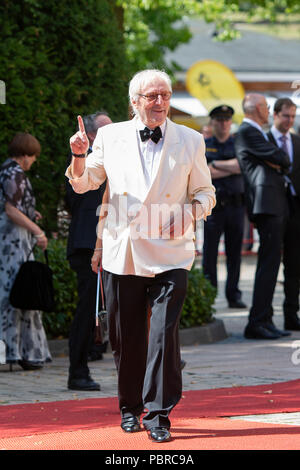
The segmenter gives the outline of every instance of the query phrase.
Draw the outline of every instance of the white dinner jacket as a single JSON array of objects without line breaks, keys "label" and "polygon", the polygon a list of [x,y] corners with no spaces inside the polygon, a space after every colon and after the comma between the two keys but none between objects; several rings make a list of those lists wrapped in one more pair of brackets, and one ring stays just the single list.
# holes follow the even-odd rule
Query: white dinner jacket
[{"label": "white dinner jacket", "polygon": [[108,214],[103,233],[103,253],[102,264],[104,269],[115,274],[131,274],[143,276],[154,276],[158,273],[177,268],[190,269],[194,260],[193,221],[189,210],[185,210],[185,232],[183,236],[176,233],[176,239],[170,239],[167,232],[159,235],[158,227],[164,226],[167,219],[159,223],[158,208],[165,215],[171,207],[175,209],[175,220],[182,222],[178,210],[195,199],[201,202],[203,212],[200,218],[208,216],[215,204],[215,189],[212,185],[210,173],[206,163],[204,138],[201,134],[187,127],[176,124],[167,118],[167,123],[158,171],[151,186],[147,188],[143,171],[136,129],[136,117],[130,121],[111,124],[99,129],[93,145],[93,150],[86,159],[86,169],[80,178],[72,178],[70,166],[66,172],[75,191],[81,193],[98,188],[107,178],[109,190]]}]

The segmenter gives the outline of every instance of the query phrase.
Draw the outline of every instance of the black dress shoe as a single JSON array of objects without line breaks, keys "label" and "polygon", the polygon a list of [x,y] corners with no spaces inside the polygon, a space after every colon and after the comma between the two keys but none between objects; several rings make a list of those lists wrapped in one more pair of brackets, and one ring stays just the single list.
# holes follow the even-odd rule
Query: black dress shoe
[{"label": "black dress shoe", "polygon": [[96,361],[98,360],[102,360],[103,358],[103,354],[98,352],[93,351],[89,353],[88,358],[88,362]]},{"label": "black dress shoe", "polygon": [[122,428],[124,432],[130,433],[137,432],[141,430],[140,424],[139,417],[136,416],[132,416],[127,418],[122,418],[121,427]]},{"label": "black dress shoe", "polygon": [[243,302],[241,300],[237,300],[235,301],[229,301],[228,303],[228,307],[231,308],[247,308],[247,305]]},{"label": "black dress shoe", "polygon": [[171,440],[171,435],[168,429],[163,427],[156,427],[152,428],[147,431],[148,433],[149,439],[150,439],[154,442],[162,443],[163,442],[167,442]]},{"label": "black dress shoe", "polygon": [[297,318],[289,319],[285,318],[284,327],[287,330],[300,331],[300,320],[296,317]]},{"label": "black dress shoe", "polygon": [[184,367],[185,367],[186,363],[187,362],[181,359],[180,364],[181,371]]},{"label": "black dress shoe", "polygon": [[68,389],[72,390],[87,391],[100,391],[100,384],[95,382],[90,378],[92,377],[86,377],[88,378],[70,379],[69,378],[68,385]]},{"label": "black dress shoe", "polygon": [[41,362],[36,362],[24,360],[19,360],[18,363],[23,369],[24,370],[35,370],[42,369],[43,367],[43,363]]},{"label": "black dress shoe", "polygon": [[280,333],[275,333],[262,326],[255,326],[251,327],[247,326],[244,333],[245,338],[250,339],[277,339],[281,337]]},{"label": "black dress shoe", "polygon": [[291,334],[291,333],[287,331],[281,330],[275,327],[276,326],[271,323],[269,323],[264,325],[265,327],[266,328],[273,333],[284,337],[285,336],[290,336]]}]

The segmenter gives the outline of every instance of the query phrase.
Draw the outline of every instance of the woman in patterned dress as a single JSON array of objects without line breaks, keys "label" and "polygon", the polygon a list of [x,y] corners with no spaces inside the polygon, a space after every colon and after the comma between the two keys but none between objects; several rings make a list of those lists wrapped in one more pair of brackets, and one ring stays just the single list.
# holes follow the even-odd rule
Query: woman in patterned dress
[{"label": "woman in patterned dress", "polygon": [[25,370],[34,370],[42,367],[44,362],[51,361],[51,356],[49,351],[40,311],[34,310],[21,310],[13,307],[8,300],[11,288],[21,264],[28,259],[34,259],[31,249],[36,244],[44,251],[47,247],[48,240],[36,221],[42,217],[35,209],[35,200],[30,182],[25,173],[36,160],[40,153],[41,149],[40,145],[36,138],[27,133],[17,133],[9,146],[9,157],[0,168],[0,340],[4,341],[6,348],[6,362],[10,364],[17,363]]}]

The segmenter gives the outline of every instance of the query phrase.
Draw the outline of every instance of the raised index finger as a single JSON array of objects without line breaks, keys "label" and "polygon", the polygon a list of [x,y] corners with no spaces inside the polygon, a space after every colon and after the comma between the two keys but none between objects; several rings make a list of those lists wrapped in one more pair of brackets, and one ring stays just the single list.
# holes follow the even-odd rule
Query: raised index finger
[{"label": "raised index finger", "polygon": [[80,115],[76,118],[78,118],[78,123],[79,129],[82,133],[83,134],[87,133],[85,131],[85,129],[82,117]]}]

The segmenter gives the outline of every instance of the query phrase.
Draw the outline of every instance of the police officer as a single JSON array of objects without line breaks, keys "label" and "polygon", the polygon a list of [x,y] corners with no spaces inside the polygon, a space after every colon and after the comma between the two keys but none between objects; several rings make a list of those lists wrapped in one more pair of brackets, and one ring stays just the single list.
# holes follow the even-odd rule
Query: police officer
[{"label": "police officer", "polygon": [[232,107],[225,105],[213,108],[209,115],[214,136],[206,139],[206,155],[213,183],[216,189],[217,203],[212,213],[204,224],[204,239],[202,264],[205,277],[210,280],[211,284],[217,288],[217,261],[220,238],[224,234],[227,274],[225,293],[230,308],[247,308],[241,298],[241,292],[238,286],[240,273],[241,253],[243,237],[245,212],[243,180],[238,162],[234,152],[234,137],[230,134],[231,130],[232,118],[234,111]]}]

